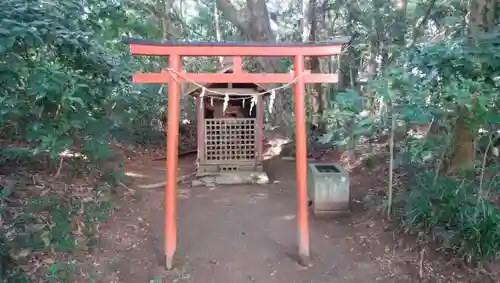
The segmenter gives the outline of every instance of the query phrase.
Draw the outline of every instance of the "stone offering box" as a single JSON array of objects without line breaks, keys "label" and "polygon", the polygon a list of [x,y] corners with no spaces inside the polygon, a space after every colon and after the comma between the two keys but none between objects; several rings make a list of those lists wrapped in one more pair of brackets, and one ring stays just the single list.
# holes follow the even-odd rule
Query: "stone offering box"
[{"label": "stone offering box", "polygon": [[338,164],[308,164],[308,196],[310,201],[312,201],[312,207],[314,215],[324,215],[335,214],[349,211],[350,195],[349,177],[347,171]]}]

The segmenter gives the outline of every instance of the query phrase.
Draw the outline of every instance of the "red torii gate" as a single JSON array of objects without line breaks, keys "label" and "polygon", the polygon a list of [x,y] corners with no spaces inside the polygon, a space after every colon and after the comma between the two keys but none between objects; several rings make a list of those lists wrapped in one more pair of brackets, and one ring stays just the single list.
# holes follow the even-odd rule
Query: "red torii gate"
[{"label": "red torii gate", "polygon": [[[176,209],[176,186],[177,182],[179,115],[180,93],[180,83],[196,82],[200,84],[209,83],[288,83],[295,79],[293,87],[296,124],[296,159],[297,193],[298,254],[301,263],[308,262],[310,254],[307,187],[307,147],[305,91],[305,83],[338,83],[338,74],[313,74],[305,70],[304,63],[306,56],[329,56],[340,54],[343,45],[349,42],[348,38],[341,38],[324,43],[308,44],[277,44],[255,43],[201,42],[179,42],[147,40],[130,38],[123,38],[122,42],[129,44],[132,55],[142,55],[169,56],[169,70],[163,70],[159,73],[138,73],[133,76],[133,83],[143,83],[168,84],[168,126],[166,162],[165,215],[165,250],[166,268],[171,269],[177,242]],[[182,69],[182,56],[233,56],[233,73],[216,74],[212,73],[185,73]],[[242,56],[293,57],[293,73],[247,73],[242,70]]]}]

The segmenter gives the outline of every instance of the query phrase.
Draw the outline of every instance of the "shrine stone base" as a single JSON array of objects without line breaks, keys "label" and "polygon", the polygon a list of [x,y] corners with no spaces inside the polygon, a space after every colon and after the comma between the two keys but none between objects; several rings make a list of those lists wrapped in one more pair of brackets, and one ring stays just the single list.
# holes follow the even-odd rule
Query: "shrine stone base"
[{"label": "shrine stone base", "polygon": [[269,179],[268,175],[264,172],[240,171],[241,172],[236,172],[229,172],[221,173],[217,175],[201,176],[197,176],[197,178],[192,181],[192,186],[207,186],[226,185],[249,184],[269,184]]}]

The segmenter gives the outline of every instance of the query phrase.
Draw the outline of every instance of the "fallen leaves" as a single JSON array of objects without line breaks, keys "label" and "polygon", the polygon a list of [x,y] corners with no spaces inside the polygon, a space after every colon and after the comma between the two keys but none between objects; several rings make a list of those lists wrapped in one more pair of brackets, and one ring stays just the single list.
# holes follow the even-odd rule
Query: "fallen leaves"
[{"label": "fallen leaves", "polygon": [[[50,181],[50,177],[37,174],[28,174],[24,171],[23,175],[0,176],[0,186],[11,188],[7,191],[2,190],[0,211],[2,216],[0,229],[4,235],[2,245],[8,252],[8,258],[19,265],[25,274],[35,283],[56,264],[67,260],[72,250],[72,246],[81,247],[80,243],[85,244],[90,232],[99,232],[99,210],[103,209],[102,203],[107,200],[104,194],[96,193],[98,189],[81,180],[75,180],[74,184]],[[85,222],[93,224],[92,230]],[[55,252],[62,248],[66,252]],[[62,239],[56,238],[61,235],[65,235]],[[70,229],[70,235],[64,231]],[[10,260],[3,257],[1,260]]]}]

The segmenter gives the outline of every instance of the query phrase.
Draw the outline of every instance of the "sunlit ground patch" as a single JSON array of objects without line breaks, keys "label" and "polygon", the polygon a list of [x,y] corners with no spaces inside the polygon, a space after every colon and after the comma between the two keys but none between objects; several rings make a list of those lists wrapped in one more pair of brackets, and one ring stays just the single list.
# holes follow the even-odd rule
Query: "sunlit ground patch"
[{"label": "sunlit ground patch", "polygon": [[128,171],[129,172],[125,172],[125,175],[129,177],[138,178],[144,178],[147,176],[145,175],[140,173]]}]

